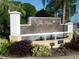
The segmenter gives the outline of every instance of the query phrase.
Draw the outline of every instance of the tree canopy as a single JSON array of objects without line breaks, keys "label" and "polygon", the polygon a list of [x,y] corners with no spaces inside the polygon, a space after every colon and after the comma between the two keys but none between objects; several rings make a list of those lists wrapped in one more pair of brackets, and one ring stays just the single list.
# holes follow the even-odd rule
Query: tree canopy
[{"label": "tree canopy", "polygon": [[47,11],[43,9],[41,10],[36,13],[36,17],[49,17],[50,15],[48,11],[47,13]]},{"label": "tree canopy", "polygon": [[[25,12],[25,15],[22,15],[22,17],[21,21],[22,19],[21,23],[27,23],[28,20],[27,20],[29,16],[35,16],[36,11],[35,7],[28,3],[22,3],[22,8]],[[26,20],[25,21],[25,19],[26,19]]]},{"label": "tree canopy", "polygon": [[[48,2],[48,3],[45,9],[46,10],[50,13],[51,16],[55,16],[60,17],[66,20],[67,21],[69,21],[70,17],[74,15],[75,13],[76,7],[76,3],[75,5],[76,1],[77,0],[48,0]],[[45,4],[47,1],[47,0],[41,0],[43,1],[43,5],[45,5]],[[63,17],[63,15],[64,15],[64,16]]]},{"label": "tree canopy", "polygon": [[21,23],[27,23],[26,20],[27,22],[27,17],[31,16],[35,16],[36,10],[34,6],[28,3],[22,3],[17,1],[11,0],[0,0],[0,35],[6,38],[9,38],[10,30],[10,22],[9,17],[10,19],[8,11],[17,11],[21,12],[21,17],[22,15],[21,19]]}]

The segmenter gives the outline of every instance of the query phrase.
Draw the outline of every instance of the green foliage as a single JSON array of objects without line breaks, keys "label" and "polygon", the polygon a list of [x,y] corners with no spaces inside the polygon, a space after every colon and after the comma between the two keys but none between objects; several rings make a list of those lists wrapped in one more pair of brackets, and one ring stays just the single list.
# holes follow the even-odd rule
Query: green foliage
[{"label": "green foliage", "polygon": [[46,4],[47,3],[52,0],[42,0],[43,7],[45,8]]},{"label": "green foliage", "polygon": [[72,41],[68,43],[65,43],[64,47],[68,48],[75,51],[79,52],[79,43],[77,42],[75,41],[77,40],[72,39]]},{"label": "green foliage", "polygon": [[49,17],[50,15],[46,10],[42,9],[43,10],[38,11],[36,14],[37,17]]},{"label": "green foliage", "polygon": [[9,47],[11,43],[9,42],[5,39],[0,39],[0,55],[8,56],[9,54],[9,48],[7,47]]},{"label": "green foliage", "polygon": [[51,49],[48,48],[48,46],[40,45],[35,45],[32,50],[32,54],[33,52],[32,56],[51,56]]},{"label": "green foliage", "polygon": [[9,40],[5,39],[0,38],[0,44],[3,43],[7,43],[8,41]]},{"label": "green foliage", "polygon": [[74,30],[73,35],[73,41],[77,43],[79,43],[79,36]]},{"label": "green foliage", "polygon": [[52,49],[52,56],[64,56],[72,54],[72,50],[70,50],[70,49],[63,46],[58,47],[60,48],[56,48]]},{"label": "green foliage", "polygon": [[25,15],[20,15],[22,16],[21,23],[23,23],[23,24],[28,22],[27,18],[28,20],[28,17],[33,16],[35,16],[36,10],[34,6],[29,3],[22,3],[21,6],[22,4],[22,8],[25,12]]},{"label": "green foliage", "polygon": [[0,3],[0,35],[5,38],[9,39],[10,31],[10,19],[9,21],[10,17],[8,16],[10,16],[8,12],[9,11],[17,11],[21,12],[21,17],[22,15],[21,19],[21,23],[24,23],[22,24],[27,23],[27,18],[30,16],[34,16],[36,11],[35,7],[30,4],[26,3],[22,3],[17,1],[9,0],[1,0]]},{"label": "green foliage", "polygon": [[9,18],[8,14],[9,16],[8,11],[8,0],[1,0],[0,3],[0,35],[5,37],[8,38],[7,36],[9,36]]},{"label": "green foliage", "polygon": [[60,10],[62,6],[61,7],[62,3],[62,0],[49,0],[51,1],[47,4],[46,9],[50,14],[52,16],[59,16],[55,14],[59,13],[57,14],[59,14]]},{"label": "green foliage", "polygon": [[14,56],[18,57],[31,56],[31,50],[32,46],[31,45],[31,41],[29,40],[23,40],[21,41],[12,43],[10,47],[9,45],[9,50],[11,55]]},{"label": "green foliage", "polygon": [[[51,16],[54,16],[61,17],[62,19],[63,13],[64,8],[63,10],[64,6],[64,2],[66,2],[66,6],[65,13],[66,17],[65,15],[65,21],[68,22],[70,17],[74,15],[76,10],[76,4],[73,3],[76,3],[77,0],[49,0],[49,3],[48,1],[47,5],[45,9],[49,12]],[[42,0],[43,2],[44,5],[46,1],[44,0],[45,1]]]}]

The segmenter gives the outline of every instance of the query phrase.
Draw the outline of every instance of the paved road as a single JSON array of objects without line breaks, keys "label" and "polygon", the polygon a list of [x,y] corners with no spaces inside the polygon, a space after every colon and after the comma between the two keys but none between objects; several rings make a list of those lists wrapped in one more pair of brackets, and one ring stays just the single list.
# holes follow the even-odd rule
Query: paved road
[{"label": "paved road", "polygon": [[67,56],[55,57],[30,57],[18,58],[10,58],[6,57],[0,58],[1,59],[79,59],[79,55],[70,55],[72,56]]}]

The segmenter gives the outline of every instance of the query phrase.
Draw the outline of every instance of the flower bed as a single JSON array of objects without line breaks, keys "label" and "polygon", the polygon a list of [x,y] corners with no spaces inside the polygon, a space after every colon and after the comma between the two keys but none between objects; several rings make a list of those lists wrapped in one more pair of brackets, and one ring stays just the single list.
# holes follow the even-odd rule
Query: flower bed
[{"label": "flower bed", "polygon": [[58,48],[49,48],[48,46],[44,45],[32,45],[32,42],[28,40],[24,40],[17,42],[11,43],[7,41],[9,40],[5,40],[1,39],[0,42],[0,55],[6,56],[17,57],[31,56],[42,56],[40,57],[47,56],[63,56],[64,54],[64,56],[72,54],[73,50],[68,48],[70,47],[68,46],[72,46],[70,44],[68,45],[66,44]]}]

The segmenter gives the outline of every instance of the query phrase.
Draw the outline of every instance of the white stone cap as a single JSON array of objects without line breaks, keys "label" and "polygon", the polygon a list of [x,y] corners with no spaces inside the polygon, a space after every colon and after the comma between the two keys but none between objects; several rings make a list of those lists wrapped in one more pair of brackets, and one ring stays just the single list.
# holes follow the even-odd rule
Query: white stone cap
[{"label": "white stone cap", "polygon": [[12,11],[8,13],[12,14],[22,14],[20,12],[16,11]]},{"label": "white stone cap", "polygon": [[40,18],[41,19],[62,19],[59,17],[29,17],[31,20],[32,18],[36,19]]},{"label": "white stone cap", "polygon": [[69,22],[65,24],[73,25],[73,23],[71,22]]}]

